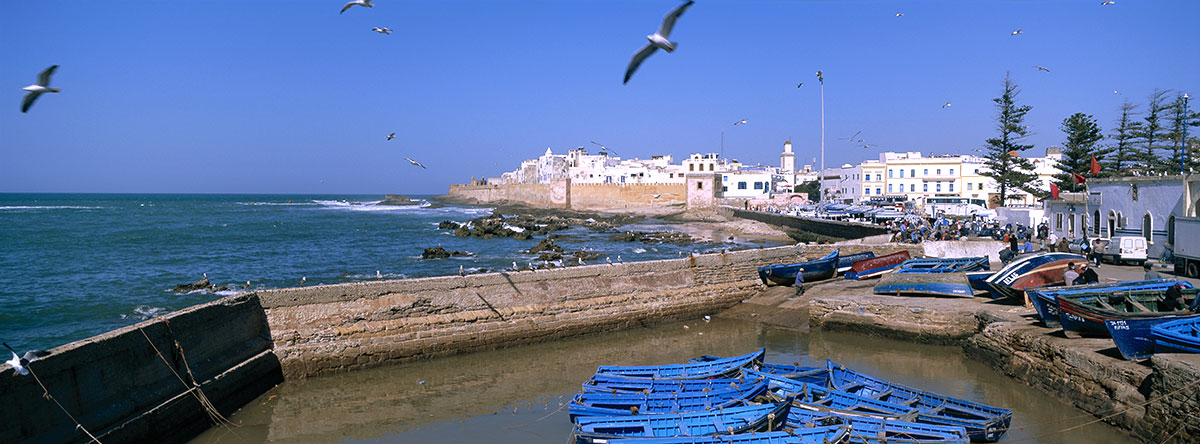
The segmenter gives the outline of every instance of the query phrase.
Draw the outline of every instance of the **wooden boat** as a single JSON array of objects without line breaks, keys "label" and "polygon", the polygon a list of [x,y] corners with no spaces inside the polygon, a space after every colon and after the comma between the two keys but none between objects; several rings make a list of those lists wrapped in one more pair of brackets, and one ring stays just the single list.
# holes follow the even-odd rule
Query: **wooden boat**
[{"label": "wooden boat", "polygon": [[910,254],[906,249],[892,254],[862,260],[854,262],[851,266],[851,270],[845,273],[846,279],[862,280],[877,277],[888,272],[911,258]]},{"label": "wooden boat", "polygon": [[865,252],[843,256],[839,256],[837,267],[837,274],[843,274],[851,270],[853,263],[862,260],[874,258],[876,255],[872,252]]},{"label": "wooden boat", "polygon": [[630,378],[606,374],[596,374],[583,384],[583,392],[588,393],[650,393],[673,392],[698,392],[727,389],[735,389],[752,384],[742,379],[664,379]]},{"label": "wooden boat", "polygon": [[839,255],[839,250],[835,250],[829,254],[819,259],[807,262],[781,265],[769,265],[758,268],[759,275],[764,284],[773,283],[780,285],[793,285],[797,282],[812,282],[832,278],[836,273],[836,267]]},{"label": "wooden boat", "polygon": [[1182,314],[1180,315],[1167,315],[1149,318],[1111,319],[1105,320],[1104,324],[1122,356],[1128,360],[1140,360],[1147,359],[1156,352],[1156,342],[1152,332],[1154,327],[1170,322],[1200,319],[1200,314]]},{"label": "wooden boat", "polygon": [[732,407],[766,392],[767,386],[765,382],[738,388],[705,392],[659,393],[578,393],[568,406],[569,415],[573,422],[579,416],[619,416],[704,411]]},{"label": "wooden boat", "polygon": [[762,362],[765,355],[765,348],[755,352],[741,356],[692,362],[683,364],[676,364],[645,366],[599,366],[595,374],[601,374],[631,378],[680,379],[691,379],[720,378],[738,374],[740,368],[750,365],[756,365]]},{"label": "wooden boat", "polygon": [[895,272],[885,275],[873,290],[875,294],[903,296],[931,296],[954,297],[973,297],[975,292],[968,280],[965,273],[960,272],[952,273],[901,273],[902,269]]},{"label": "wooden boat", "polygon": [[710,411],[653,415],[611,416],[589,416],[575,418],[574,436],[578,444],[605,444],[611,439],[626,438],[659,438],[681,436],[704,436],[777,431],[787,423],[789,410],[792,404],[789,399],[776,403],[728,408]]},{"label": "wooden boat", "polygon": [[1026,292],[1039,317],[1045,326],[1052,328],[1057,328],[1061,327],[1060,317],[1055,299],[1058,294],[1072,294],[1107,290],[1118,291],[1164,289],[1168,288],[1179,282],[1183,284],[1184,288],[1192,288],[1191,284],[1185,281],[1179,281],[1172,279],[1154,279],[1156,280],[1128,281],[1073,286],[1053,287],[1042,287],[1027,289]]},{"label": "wooden boat", "polygon": [[966,278],[971,288],[976,292],[988,292],[988,287],[985,282],[987,278],[989,278],[997,272],[990,271],[982,271],[966,272]]},{"label": "wooden boat", "polygon": [[899,265],[894,272],[897,273],[952,273],[973,271],[990,270],[990,262],[987,256],[979,257],[947,258],[921,258],[911,259]]},{"label": "wooden boat", "polygon": [[[1077,337],[1082,334],[1101,336],[1107,336],[1108,332],[1104,320],[1155,318],[1170,315],[1182,314],[1187,312],[1163,312],[1159,310],[1159,304],[1164,298],[1167,289],[1123,291],[1102,290],[1093,292],[1083,292],[1057,295],[1055,299],[1059,311],[1062,330],[1069,337]],[[1200,290],[1186,288],[1183,292],[1185,299],[1194,299]]]},{"label": "wooden boat", "polygon": [[984,281],[993,298],[998,299],[1006,298],[1014,302],[1023,303],[1025,289],[1030,288],[1050,286],[1063,284],[1063,274],[1068,263],[1082,263],[1087,259],[1080,255],[1068,253],[1052,252],[1050,253],[1039,253],[1021,256]]},{"label": "wooden boat", "polygon": [[729,435],[659,438],[630,438],[609,440],[608,444],[836,444],[849,443],[850,431],[846,426],[828,426],[761,433]]},{"label": "wooden boat", "polygon": [[954,444],[966,444],[970,440],[963,427],[940,426],[904,421],[884,419],[867,416],[842,414],[831,412],[813,411],[794,407],[789,412],[786,426],[798,428],[838,425],[846,425],[853,431],[850,442],[856,444],[923,444],[927,443]]},{"label": "wooden boat", "polygon": [[1186,319],[1175,320],[1151,327],[1156,353],[1200,353],[1200,319],[1193,317]]}]

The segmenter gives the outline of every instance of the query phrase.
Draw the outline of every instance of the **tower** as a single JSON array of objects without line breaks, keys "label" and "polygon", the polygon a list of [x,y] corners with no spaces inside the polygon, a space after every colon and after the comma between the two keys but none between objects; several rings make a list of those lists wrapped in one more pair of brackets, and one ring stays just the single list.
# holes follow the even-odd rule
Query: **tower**
[{"label": "tower", "polygon": [[784,145],[784,151],[781,155],[781,170],[786,175],[794,175],[795,171],[795,158],[790,140],[787,140]]}]

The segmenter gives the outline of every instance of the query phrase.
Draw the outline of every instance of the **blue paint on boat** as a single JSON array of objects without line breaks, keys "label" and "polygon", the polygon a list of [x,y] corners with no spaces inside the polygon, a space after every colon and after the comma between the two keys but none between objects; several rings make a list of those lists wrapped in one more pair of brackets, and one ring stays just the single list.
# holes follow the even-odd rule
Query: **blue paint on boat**
[{"label": "blue paint on boat", "polygon": [[965,281],[963,282],[920,282],[898,283],[890,283],[878,285],[873,290],[875,294],[888,295],[919,295],[942,296],[973,296],[974,292],[970,285]]},{"label": "blue paint on boat", "polygon": [[774,283],[780,285],[793,285],[797,282],[812,282],[832,278],[836,273],[839,254],[839,249],[834,251],[819,259],[807,262],[781,265],[770,265],[759,267],[758,271],[760,279],[765,283]]},{"label": "blue paint on boat", "polygon": [[736,389],[704,392],[662,393],[581,393],[576,395],[568,406],[569,415],[572,421],[581,416],[619,416],[707,411],[735,406],[765,393],[768,386],[763,382]]},{"label": "blue paint on boat", "polygon": [[626,438],[663,438],[681,436],[704,436],[777,431],[782,429],[787,422],[792,404],[790,399],[775,403],[719,409],[712,411],[693,412],[673,414],[618,416],[583,416],[575,418],[574,439],[578,444],[602,444],[611,439]]},{"label": "blue paint on boat", "polygon": [[596,374],[583,384],[583,393],[644,393],[667,392],[698,392],[729,389],[735,389],[752,384],[740,379],[665,379],[631,378],[607,374]]},{"label": "blue paint on boat", "polygon": [[965,444],[970,441],[964,427],[931,425],[913,422],[878,418],[858,415],[851,415],[794,408],[789,411],[786,425],[799,428],[838,425],[848,425],[852,431],[850,443],[861,444]]},{"label": "blue paint on boat", "polygon": [[843,274],[849,272],[854,262],[861,260],[868,259],[876,257],[874,252],[865,252],[863,253],[859,253],[846,256],[839,256],[837,267],[837,274]]},{"label": "blue paint on boat", "polygon": [[1155,353],[1200,353],[1200,318],[1194,317],[1176,320],[1152,326],[1151,330],[1154,341]]},{"label": "blue paint on boat", "polygon": [[1056,297],[1061,294],[1065,295],[1101,291],[1129,291],[1165,289],[1179,283],[1185,288],[1193,288],[1192,283],[1170,279],[1155,279],[1153,280],[1129,281],[1072,286],[1052,287],[1040,287],[1026,290],[1030,300],[1039,316],[1047,327],[1054,328],[1060,328],[1061,324]]},{"label": "blue paint on boat", "polygon": [[644,366],[599,366],[595,374],[603,374],[633,378],[678,379],[691,379],[720,378],[738,374],[740,368],[750,365],[756,365],[762,362],[765,355],[765,349],[760,349],[759,351],[741,356],[680,364],[675,364]]},{"label": "blue paint on boat", "polygon": [[609,440],[608,444],[831,444],[846,443],[851,432],[847,426],[828,426],[773,432],[732,435],[661,438],[634,438]]},{"label": "blue paint on boat", "polygon": [[1144,319],[1121,319],[1104,321],[1109,333],[1121,354],[1126,360],[1142,360],[1148,358],[1156,352],[1156,344],[1152,331],[1153,327],[1170,322],[1200,318],[1200,314],[1177,316],[1167,316]]},{"label": "blue paint on boat", "polygon": [[921,258],[911,259],[901,264],[895,271],[895,273],[903,274],[908,273],[948,273],[990,270],[989,258],[985,256],[979,257],[949,258]]}]

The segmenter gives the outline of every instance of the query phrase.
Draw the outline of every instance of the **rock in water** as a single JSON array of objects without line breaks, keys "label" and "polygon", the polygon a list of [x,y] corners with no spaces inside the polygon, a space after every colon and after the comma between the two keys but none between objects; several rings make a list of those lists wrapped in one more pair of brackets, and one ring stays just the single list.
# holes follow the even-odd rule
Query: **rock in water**
[{"label": "rock in water", "polygon": [[418,205],[419,203],[413,201],[409,198],[407,196],[391,194],[385,194],[385,199],[375,205],[405,206],[412,205]]},{"label": "rock in water", "polygon": [[447,258],[453,256],[472,256],[473,253],[465,251],[447,251],[441,246],[434,248],[425,248],[422,254],[422,259]]},{"label": "rock in water", "polygon": [[197,290],[214,290],[215,286],[206,278],[202,278],[202,279],[193,283],[177,285],[172,288],[172,291],[179,293],[186,293]]}]

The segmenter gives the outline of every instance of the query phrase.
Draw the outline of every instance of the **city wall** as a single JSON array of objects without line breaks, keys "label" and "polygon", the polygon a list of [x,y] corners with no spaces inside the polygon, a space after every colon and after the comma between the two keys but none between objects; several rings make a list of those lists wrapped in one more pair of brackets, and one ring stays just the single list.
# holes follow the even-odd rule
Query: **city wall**
[{"label": "city wall", "polygon": [[449,195],[457,199],[461,199],[474,203],[485,204],[503,202],[517,202],[540,208],[566,208],[570,206],[566,196],[569,196],[569,186],[566,182],[550,184],[514,184],[492,185],[474,185],[454,184],[450,186]]},{"label": "city wall", "polygon": [[732,213],[736,217],[758,221],[778,226],[782,226],[826,236],[848,239],[854,239],[883,234],[888,234],[888,230],[881,226],[869,224],[803,217],[799,217],[776,213],[753,211],[731,208]]},{"label": "city wall", "polygon": [[540,208],[603,209],[614,209],[681,204],[686,202],[685,188],[683,183],[661,183],[643,184],[637,183],[615,184],[574,183],[566,179],[555,179],[549,184],[517,184],[473,185],[455,184],[451,185],[448,194],[451,200],[459,200],[476,204],[491,204],[508,202],[519,203]]},{"label": "city wall", "polygon": [[92,441],[55,403],[42,397],[47,392],[103,443],[157,442],[162,443],[184,442],[213,425],[196,395],[202,392],[221,415],[230,414],[283,380],[280,364],[271,350],[271,336],[264,311],[257,296],[245,293],[196,306],[49,350],[51,354],[28,365],[36,375],[19,375],[7,365],[0,373],[0,430],[0,443],[55,443]]}]

